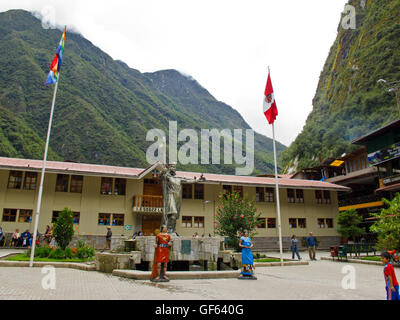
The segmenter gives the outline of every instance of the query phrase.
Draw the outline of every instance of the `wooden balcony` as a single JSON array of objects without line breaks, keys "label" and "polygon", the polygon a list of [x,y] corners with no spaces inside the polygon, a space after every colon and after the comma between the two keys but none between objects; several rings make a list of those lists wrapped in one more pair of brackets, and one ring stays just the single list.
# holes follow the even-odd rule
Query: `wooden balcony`
[{"label": "wooden balcony", "polygon": [[143,195],[135,195],[133,198],[133,212],[149,213],[155,213],[162,214],[163,212],[163,197],[161,196]]}]

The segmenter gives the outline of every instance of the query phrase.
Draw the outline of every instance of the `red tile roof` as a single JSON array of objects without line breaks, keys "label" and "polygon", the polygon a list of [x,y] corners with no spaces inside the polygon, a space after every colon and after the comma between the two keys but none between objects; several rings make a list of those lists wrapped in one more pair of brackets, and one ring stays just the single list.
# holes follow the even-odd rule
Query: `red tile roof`
[{"label": "red tile roof", "polygon": [[[259,185],[275,187],[275,179],[266,177],[242,176],[231,175],[211,174],[203,174],[207,182],[222,183],[222,184],[227,183],[245,185]],[[323,189],[327,190],[344,191],[350,191],[350,188],[330,183],[318,181],[310,180],[295,179],[285,178],[279,178],[278,181],[280,187],[290,188]],[[201,173],[187,172],[178,171],[177,174],[179,177],[191,179],[195,177],[200,177]]]},{"label": "red tile roof", "polygon": [[[86,164],[69,162],[47,161],[46,164],[46,171],[51,172],[66,173],[64,172],[91,175],[105,175],[129,177],[136,177],[144,170],[139,168],[133,168],[110,166],[102,165]],[[42,160],[36,160],[13,158],[8,158],[0,157],[0,168],[15,169],[13,170],[22,169],[36,171],[40,171],[42,168]]]},{"label": "red tile roof", "polygon": [[[151,167],[146,169],[140,168],[132,168],[101,165],[87,164],[68,162],[46,161],[46,172],[104,176],[112,176],[138,179],[140,174]],[[275,179],[267,177],[241,176],[232,175],[212,174],[206,173],[204,175],[206,182],[226,184],[251,185],[270,186],[275,186]],[[319,189],[339,191],[346,191],[350,190],[349,188],[331,183],[309,180],[293,179],[281,177],[278,181],[280,187],[291,188],[300,188]],[[25,170],[40,171],[42,167],[42,160],[36,160],[0,157],[0,169]],[[179,177],[191,179],[200,177],[201,173],[177,171]]]}]

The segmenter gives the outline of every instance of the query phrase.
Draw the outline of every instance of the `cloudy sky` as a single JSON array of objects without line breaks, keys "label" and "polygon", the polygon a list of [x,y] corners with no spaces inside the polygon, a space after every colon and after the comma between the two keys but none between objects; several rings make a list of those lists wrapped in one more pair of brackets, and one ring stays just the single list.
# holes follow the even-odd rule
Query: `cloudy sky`
[{"label": "cloudy sky", "polygon": [[224,0],[96,0],[67,0],[0,0],[0,11],[15,9],[35,10],[47,14],[54,14],[54,22],[78,30],[81,34],[114,58],[124,61],[131,67],[144,72],[150,72],[165,69],[176,69],[193,77],[215,97],[237,109],[254,130],[271,137],[272,132],[262,112],[262,101],[269,65],[279,113],[276,125],[276,139],[288,146],[301,131],[312,108],[312,101],[323,65],[336,36],[341,15],[347,0],[304,0],[254,0],[250,1]]}]

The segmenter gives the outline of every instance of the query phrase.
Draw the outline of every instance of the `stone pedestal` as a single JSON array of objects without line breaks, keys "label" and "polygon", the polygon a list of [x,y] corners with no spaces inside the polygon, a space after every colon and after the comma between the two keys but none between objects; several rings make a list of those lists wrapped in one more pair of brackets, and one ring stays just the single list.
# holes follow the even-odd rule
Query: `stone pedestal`
[{"label": "stone pedestal", "polygon": [[[170,249],[170,261],[211,261],[218,262],[219,253],[223,250],[223,243],[224,239],[220,237],[197,238],[187,237],[181,237],[173,236],[171,239],[173,243]],[[142,261],[153,261],[154,257],[154,245],[156,240],[156,236],[144,236],[142,237],[138,237],[134,240],[130,240],[128,245],[136,251],[140,251]]]}]

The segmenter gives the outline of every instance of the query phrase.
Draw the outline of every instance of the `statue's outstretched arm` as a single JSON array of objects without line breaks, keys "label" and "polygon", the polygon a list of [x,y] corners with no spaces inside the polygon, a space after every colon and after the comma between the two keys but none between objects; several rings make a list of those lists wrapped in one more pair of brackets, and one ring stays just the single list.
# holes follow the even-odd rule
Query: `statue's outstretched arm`
[{"label": "statue's outstretched arm", "polygon": [[187,179],[183,178],[182,181],[182,182],[187,183],[194,183],[201,182],[206,180],[204,176],[203,175],[202,173],[201,176],[199,178],[193,179]]}]

